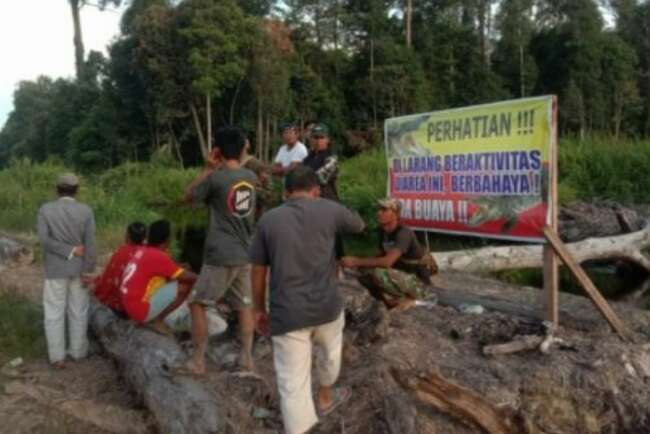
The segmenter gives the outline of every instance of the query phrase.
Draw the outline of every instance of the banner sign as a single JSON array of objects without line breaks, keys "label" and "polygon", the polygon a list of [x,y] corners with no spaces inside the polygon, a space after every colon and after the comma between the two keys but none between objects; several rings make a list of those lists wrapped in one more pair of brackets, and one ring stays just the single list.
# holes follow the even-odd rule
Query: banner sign
[{"label": "banner sign", "polygon": [[388,195],[402,202],[402,221],[414,229],[487,237],[532,241],[544,241],[542,230],[549,220],[550,187],[549,160],[554,145],[555,99],[552,95],[393,118],[385,121],[385,135],[389,175],[388,180]]}]

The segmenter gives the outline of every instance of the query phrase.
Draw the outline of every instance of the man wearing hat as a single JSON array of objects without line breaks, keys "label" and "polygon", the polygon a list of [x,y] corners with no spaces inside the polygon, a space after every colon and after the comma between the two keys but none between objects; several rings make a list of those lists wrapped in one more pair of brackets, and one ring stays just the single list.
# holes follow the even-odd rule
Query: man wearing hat
[{"label": "man wearing hat", "polygon": [[292,123],[287,123],[282,126],[282,132],[283,144],[280,148],[274,160],[274,164],[272,170],[273,175],[280,176],[284,176],[289,171],[302,163],[308,153],[304,144],[298,140],[299,135],[297,127]]},{"label": "man wearing hat", "polygon": [[94,215],[90,207],[74,199],[79,185],[78,177],[71,173],[65,173],[59,177],[56,184],[58,199],[45,204],[39,209],[37,227],[38,236],[42,247],[45,276],[43,298],[45,331],[50,362],[57,368],[65,367],[66,350],[65,315],[67,313],[69,343],[68,352],[74,360],[86,357],[88,350],[87,328],[89,299],[88,290],[82,287],[81,277],[93,272],[96,264],[95,229]]},{"label": "man wearing hat", "polygon": [[384,303],[390,309],[394,308],[405,309],[413,306],[416,299],[426,298],[431,282],[431,276],[437,272],[437,267],[432,257],[419,242],[414,232],[400,223],[401,204],[397,199],[386,198],[378,201],[379,208],[377,215],[379,226],[379,254],[373,258],[346,257],[342,258],[343,266],[349,268],[360,268],[359,282],[370,291],[371,295]]},{"label": "man wearing hat", "polygon": [[303,164],[313,169],[316,173],[319,179],[321,186],[321,197],[332,200],[339,201],[336,183],[338,172],[338,160],[337,156],[333,154],[329,146],[330,142],[329,129],[325,124],[317,123],[311,129],[309,138],[310,142],[310,154],[304,159]]}]

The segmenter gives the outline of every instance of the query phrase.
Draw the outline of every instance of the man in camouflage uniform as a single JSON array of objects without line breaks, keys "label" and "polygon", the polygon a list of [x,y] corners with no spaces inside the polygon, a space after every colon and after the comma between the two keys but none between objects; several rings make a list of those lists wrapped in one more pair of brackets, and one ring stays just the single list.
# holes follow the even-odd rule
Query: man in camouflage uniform
[{"label": "man in camouflage uniform", "polygon": [[401,203],[395,199],[381,199],[379,203],[379,208],[377,216],[380,227],[379,232],[379,244],[380,254],[373,258],[345,257],[341,261],[344,267],[360,269],[359,282],[368,289],[371,295],[384,303],[389,308],[406,309],[415,305],[416,299],[432,298],[431,290],[431,276],[437,272],[437,267],[432,257],[418,241],[413,230],[400,224]]}]

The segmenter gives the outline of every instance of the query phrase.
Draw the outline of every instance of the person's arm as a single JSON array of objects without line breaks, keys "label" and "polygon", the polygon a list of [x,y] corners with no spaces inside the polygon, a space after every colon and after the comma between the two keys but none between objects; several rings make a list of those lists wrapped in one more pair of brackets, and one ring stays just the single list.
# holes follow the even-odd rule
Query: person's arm
[{"label": "person's arm", "polygon": [[264,265],[259,265],[253,264],[251,272],[251,279],[253,303],[253,309],[260,312],[266,312],[266,279],[268,271],[268,266]]},{"label": "person's arm", "polygon": [[37,232],[39,240],[45,252],[56,255],[69,260],[74,256],[84,256],[84,249],[82,245],[78,246],[72,245],[53,239],[50,235],[46,219],[42,210],[39,210],[37,220]]},{"label": "person's arm", "polygon": [[205,185],[205,181],[209,178],[212,173],[220,167],[220,158],[218,155],[218,148],[215,148],[211,154],[207,158],[205,167],[187,187],[183,198],[183,202],[187,203],[198,202],[206,199],[202,196],[206,193],[197,187]]},{"label": "person's arm", "polygon": [[336,204],[338,208],[336,216],[337,232],[342,233],[358,233],[362,232],[365,228],[365,223],[359,214],[347,208],[342,205]]},{"label": "person's arm", "polygon": [[402,252],[396,248],[387,252],[382,256],[371,258],[363,258],[350,256],[344,257],[341,260],[343,266],[347,268],[369,267],[392,268],[396,261],[402,256]]},{"label": "person's arm", "polygon": [[259,334],[265,335],[269,335],[268,324],[268,314],[266,311],[266,286],[269,262],[270,264],[268,250],[266,243],[265,226],[264,217],[258,224],[257,230],[251,244],[249,258],[252,265],[251,276],[251,282],[253,302],[253,314],[255,327]]},{"label": "person's arm", "polygon": [[194,284],[198,277],[195,273],[187,269],[182,269],[182,272],[175,278],[180,282],[178,283],[191,284],[189,285]]}]

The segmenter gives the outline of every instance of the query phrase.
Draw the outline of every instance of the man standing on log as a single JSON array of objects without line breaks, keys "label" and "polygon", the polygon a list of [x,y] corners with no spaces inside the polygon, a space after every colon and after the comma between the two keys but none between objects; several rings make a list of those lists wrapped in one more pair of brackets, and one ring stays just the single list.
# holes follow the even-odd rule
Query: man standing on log
[{"label": "man standing on log", "polygon": [[249,370],[253,370],[252,348],[254,333],[250,272],[251,268],[248,257],[253,225],[253,218],[256,205],[256,174],[240,166],[246,139],[242,131],[236,128],[220,128],[215,135],[215,144],[220,149],[223,161],[221,168],[217,170],[209,165],[188,187],[185,199],[197,203],[205,203],[210,209],[210,218],[205,247],[204,262],[199,277],[189,301],[192,320],[193,356],[184,367],[192,374],[201,375],[205,373],[205,354],[207,349],[208,337],[206,306],[214,305],[223,298],[238,312],[241,349],[239,360],[240,367]]},{"label": "man standing on log", "polygon": [[389,308],[406,309],[415,305],[415,299],[426,298],[431,282],[431,276],[437,272],[437,267],[432,257],[418,241],[414,231],[400,223],[401,205],[398,200],[388,198],[378,201],[379,209],[377,215],[379,226],[379,255],[373,258],[345,257],[341,261],[344,267],[351,268],[361,268],[361,273],[358,279],[361,284],[369,290],[372,296],[381,301]]},{"label": "man standing on log", "polygon": [[304,433],[317,423],[318,419],[312,396],[311,379],[312,341],[323,348],[324,356],[319,371],[320,388],[318,392],[317,407],[321,416],[325,416],[350,397],[350,388],[332,388],[340,372],[344,323],[343,300],[338,288],[336,276],[335,240],[338,233],[359,233],[365,226],[360,217],[336,202],[319,198],[320,191],[318,177],[311,168],[300,166],[289,172],[285,179],[285,188],[288,198],[284,204],[267,212],[258,223],[250,254],[253,267],[252,278],[256,323],[259,329],[266,328],[268,319],[266,311],[266,277],[270,267],[270,332],[272,336],[275,368],[286,434]]},{"label": "man standing on log", "polygon": [[75,200],[79,184],[77,176],[68,172],[59,177],[56,186],[59,199],[42,205],[38,213],[37,233],[43,250],[43,259],[45,270],[45,277],[43,297],[45,332],[50,362],[57,368],[65,368],[66,349],[65,316],[66,310],[69,330],[69,353],[73,359],[81,359],[87,356],[88,348],[87,330],[89,301],[88,290],[82,287],[81,277],[93,272],[96,264],[95,221],[93,212],[89,206]]}]

